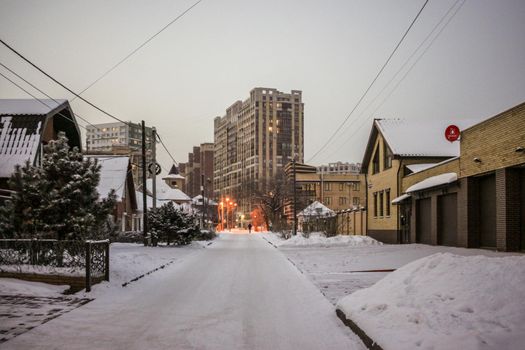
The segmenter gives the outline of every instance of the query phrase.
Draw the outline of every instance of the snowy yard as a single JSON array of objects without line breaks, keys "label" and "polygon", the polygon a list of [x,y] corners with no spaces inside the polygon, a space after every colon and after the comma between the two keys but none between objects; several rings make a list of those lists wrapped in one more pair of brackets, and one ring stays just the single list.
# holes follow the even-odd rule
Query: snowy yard
[{"label": "snowy yard", "polygon": [[[88,302],[92,299],[104,295],[116,295],[122,292],[122,284],[166,264],[176,264],[190,254],[203,248],[207,242],[195,242],[188,246],[180,247],[145,247],[140,244],[126,243],[113,243],[110,247],[110,281],[94,285],[90,294],[82,291],[72,295],[62,295],[70,286],[57,286],[43,283],[31,282],[8,278],[0,278],[0,343],[4,342],[52,319],[70,311]],[[151,278],[150,275],[143,278]]]},{"label": "snowy yard", "polygon": [[[296,236],[287,242],[272,234],[267,234],[263,237],[279,248],[321,291],[324,295],[384,349],[408,349],[417,348],[440,349],[518,349],[525,340],[525,289],[525,257],[521,254],[500,253],[486,250],[412,244],[408,245],[380,245],[355,237],[325,238],[315,234],[311,240]],[[348,244],[341,244],[346,239]]]}]

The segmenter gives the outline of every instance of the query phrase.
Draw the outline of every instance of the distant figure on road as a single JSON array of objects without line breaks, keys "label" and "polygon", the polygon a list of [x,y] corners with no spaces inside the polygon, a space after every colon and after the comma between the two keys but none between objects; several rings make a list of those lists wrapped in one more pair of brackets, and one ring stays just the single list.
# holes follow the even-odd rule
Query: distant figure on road
[{"label": "distant figure on road", "polygon": [[249,235],[251,233],[252,225],[251,223],[249,224],[248,225]]}]

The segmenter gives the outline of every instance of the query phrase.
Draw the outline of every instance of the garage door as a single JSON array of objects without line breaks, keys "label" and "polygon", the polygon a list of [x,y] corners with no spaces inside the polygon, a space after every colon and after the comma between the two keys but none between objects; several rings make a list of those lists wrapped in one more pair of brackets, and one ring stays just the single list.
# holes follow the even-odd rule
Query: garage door
[{"label": "garage door", "polygon": [[479,178],[479,214],[480,246],[494,248],[496,247],[496,200],[495,179],[495,175],[490,175]]},{"label": "garage door", "polygon": [[443,195],[438,197],[438,244],[448,246],[457,246],[457,193]]},{"label": "garage door", "polygon": [[429,198],[417,200],[416,205],[417,212],[416,213],[416,243],[431,244],[431,199]]}]

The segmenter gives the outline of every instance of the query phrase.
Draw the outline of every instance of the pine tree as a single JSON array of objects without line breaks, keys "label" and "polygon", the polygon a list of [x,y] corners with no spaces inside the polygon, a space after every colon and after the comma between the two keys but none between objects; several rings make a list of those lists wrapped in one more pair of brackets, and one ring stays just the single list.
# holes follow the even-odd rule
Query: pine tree
[{"label": "pine tree", "polygon": [[5,237],[26,238],[55,238],[61,240],[78,240],[104,237],[104,226],[108,216],[114,205],[116,196],[113,189],[106,199],[100,200],[96,188],[100,180],[100,165],[95,161],[84,159],[83,155],[75,148],[71,149],[64,134],[59,132],[57,141],[52,141],[45,147],[41,167],[35,167],[28,162],[22,167],[17,167],[9,182],[10,188],[16,192],[0,211],[0,235]]},{"label": "pine tree", "polygon": [[166,241],[169,245],[172,239],[176,245],[181,245],[189,244],[193,238],[194,231],[190,230],[195,220],[192,216],[187,214],[176,208],[172,202],[168,202],[160,207],[148,211],[148,221],[151,233],[154,240],[159,239]]}]

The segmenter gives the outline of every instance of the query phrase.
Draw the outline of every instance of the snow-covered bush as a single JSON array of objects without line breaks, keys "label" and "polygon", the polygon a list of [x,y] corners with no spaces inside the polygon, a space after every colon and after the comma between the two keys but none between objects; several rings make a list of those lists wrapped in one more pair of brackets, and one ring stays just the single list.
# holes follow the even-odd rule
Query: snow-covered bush
[{"label": "snow-covered bush", "polygon": [[152,235],[152,242],[155,246],[157,240],[165,241],[168,245],[172,242],[178,245],[182,245],[189,244],[198,231],[194,226],[194,217],[176,208],[171,201],[159,207],[148,211],[148,221],[150,234]]},{"label": "snow-covered bush", "polygon": [[64,133],[59,133],[57,140],[50,141],[45,147],[41,166],[34,166],[28,162],[23,166],[17,166],[9,181],[10,188],[15,192],[12,196],[0,210],[0,238],[52,238],[62,240],[77,240],[106,238],[108,234],[107,219],[115,204],[115,194],[112,190],[106,199],[100,200],[96,189],[100,179],[100,165],[95,161],[86,160],[76,147],[71,149]]}]

